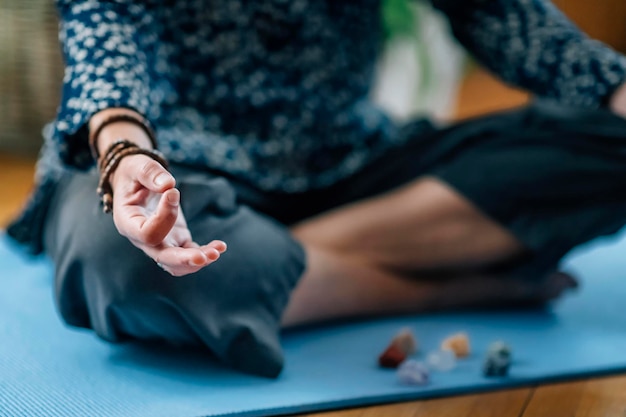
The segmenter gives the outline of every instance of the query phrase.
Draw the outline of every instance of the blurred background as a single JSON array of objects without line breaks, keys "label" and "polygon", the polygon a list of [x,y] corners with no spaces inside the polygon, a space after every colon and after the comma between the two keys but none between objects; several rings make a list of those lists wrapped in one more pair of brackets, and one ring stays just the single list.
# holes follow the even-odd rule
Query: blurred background
[{"label": "blurred background", "polygon": [[[430,8],[427,2],[404,0],[382,0],[381,12],[385,30],[385,46],[380,59],[377,79],[373,93],[374,99],[398,120],[404,120],[417,113],[427,113],[440,120],[455,120],[521,104],[527,99],[526,94],[506,87],[470,61],[449,34],[445,20]],[[6,221],[7,217],[24,198],[31,184],[32,166],[41,142],[41,130],[44,124],[54,118],[59,96],[62,73],[62,65],[57,39],[57,25],[53,0],[0,0],[0,168],[0,183],[4,192],[11,197],[9,202],[0,203],[0,226]],[[586,32],[626,53],[626,0],[555,0],[557,4]]]},{"label": "blurred background", "polygon": [[56,32],[57,24],[53,0],[0,0],[0,151],[23,155],[33,155],[37,150],[41,142],[41,128],[44,123],[54,117],[57,104],[59,100],[60,81],[62,77],[62,65]]}]

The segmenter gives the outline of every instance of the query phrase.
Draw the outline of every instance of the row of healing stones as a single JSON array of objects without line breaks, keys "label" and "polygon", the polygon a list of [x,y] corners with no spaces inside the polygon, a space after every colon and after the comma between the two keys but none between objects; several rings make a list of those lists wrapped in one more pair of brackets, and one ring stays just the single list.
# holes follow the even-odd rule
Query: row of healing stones
[{"label": "row of healing stones", "polygon": [[[428,353],[424,362],[408,358],[417,352],[417,341],[410,329],[401,329],[394,337],[378,359],[379,365],[386,368],[397,368],[397,375],[400,383],[410,385],[424,385],[429,382],[431,369],[437,371],[446,372],[451,370],[455,367],[457,359],[469,356],[470,352],[470,346],[469,339],[466,333],[456,333],[443,340],[439,349]],[[495,376],[507,376],[511,361],[511,350],[505,343],[498,341],[491,344],[486,354],[483,364],[483,374],[490,377]]]}]

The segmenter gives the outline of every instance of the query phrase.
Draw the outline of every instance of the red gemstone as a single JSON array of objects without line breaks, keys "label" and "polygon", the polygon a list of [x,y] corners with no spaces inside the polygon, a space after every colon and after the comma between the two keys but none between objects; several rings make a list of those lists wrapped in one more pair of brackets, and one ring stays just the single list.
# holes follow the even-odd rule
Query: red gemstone
[{"label": "red gemstone", "polygon": [[386,348],[386,349],[379,357],[378,362],[381,367],[390,368],[396,368],[406,359],[406,355],[396,344],[392,344]]}]

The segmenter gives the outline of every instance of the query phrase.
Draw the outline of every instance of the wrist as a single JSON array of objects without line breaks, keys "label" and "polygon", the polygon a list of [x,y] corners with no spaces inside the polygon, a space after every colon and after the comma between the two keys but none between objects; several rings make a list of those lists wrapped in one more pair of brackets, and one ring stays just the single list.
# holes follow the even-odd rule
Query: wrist
[{"label": "wrist", "polygon": [[98,143],[98,152],[101,156],[114,143],[122,139],[129,141],[144,149],[153,149],[152,144],[147,134],[140,128],[128,122],[115,122],[103,128],[99,136]]},{"label": "wrist", "polygon": [[[154,171],[156,166],[160,165],[157,171],[167,170],[167,162],[159,151],[140,148],[133,142],[126,140],[119,140],[111,145],[99,161],[100,177],[97,189],[97,193],[101,198],[104,212],[108,213],[112,211],[114,190],[118,188],[118,179],[122,182],[124,178],[128,179],[130,177],[124,174],[129,167],[132,172],[136,166],[141,164],[139,160],[134,158],[144,156],[154,161],[152,167],[148,166],[149,161],[145,161],[144,165],[145,169]],[[132,162],[128,160],[132,158]]]},{"label": "wrist", "polygon": [[155,147],[154,134],[149,126],[147,126],[144,117],[135,111],[125,108],[110,108],[101,111],[93,115],[89,121],[90,141],[90,145],[95,157],[104,153],[112,144],[121,139],[127,140],[144,149],[152,149]]}]

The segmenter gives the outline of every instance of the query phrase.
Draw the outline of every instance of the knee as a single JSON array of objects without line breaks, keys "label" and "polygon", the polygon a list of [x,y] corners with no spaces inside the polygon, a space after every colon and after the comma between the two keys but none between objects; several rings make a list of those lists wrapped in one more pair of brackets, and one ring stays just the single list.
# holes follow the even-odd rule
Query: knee
[{"label": "knee", "polygon": [[304,269],[304,252],[287,234],[269,221],[249,221],[249,210],[241,210],[235,215],[194,224],[199,240],[204,241],[204,235],[221,238],[229,243],[229,251],[213,264],[195,274],[180,278],[173,277],[162,270],[149,258],[118,233],[107,218],[96,226],[90,221],[90,229],[78,223],[72,227],[73,233],[65,249],[57,253],[57,301],[62,317],[71,325],[93,328],[100,337],[111,342],[126,339],[157,340],[178,345],[204,345],[222,361],[241,370],[267,376],[275,376],[283,366],[279,338],[280,320],[290,293]]},{"label": "knee", "polygon": [[158,273],[158,269],[151,260],[125,238],[118,234],[110,218],[97,214],[93,216],[86,216],[67,226],[57,237],[60,247],[52,251],[55,265],[55,290],[56,302],[61,316],[66,323],[80,327],[93,328],[99,336],[108,340],[118,340],[121,336],[117,330],[111,313],[130,300],[142,299],[142,293],[149,291],[145,286],[145,277]]}]

